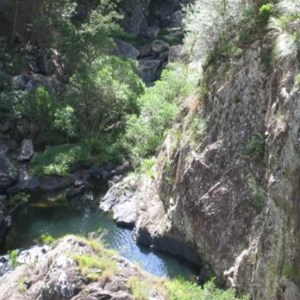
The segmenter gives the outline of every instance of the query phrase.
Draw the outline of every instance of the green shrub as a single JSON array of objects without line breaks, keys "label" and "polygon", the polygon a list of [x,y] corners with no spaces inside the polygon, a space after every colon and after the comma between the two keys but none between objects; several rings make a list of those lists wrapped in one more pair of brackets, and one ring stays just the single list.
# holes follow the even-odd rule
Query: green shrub
[{"label": "green shrub", "polygon": [[139,170],[140,173],[145,174],[150,177],[153,178],[155,178],[155,173],[154,166],[155,168],[156,159],[157,158],[154,157],[150,158],[142,160]]},{"label": "green shrub", "polygon": [[153,87],[147,88],[145,94],[138,99],[140,110],[140,115],[132,115],[128,118],[125,136],[125,142],[126,146],[129,151],[135,165],[139,165],[143,159],[154,155],[156,151],[161,144],[164,138],[165,131],[171,127],[177,114],[178,114],[180,101],[185,98],[195,90],[199,79],[199,70],[194,70],[183,64],[170,64],[167,69],[163,71],[161,80],[157,81]]},{"label": "green shrub", "polygon": [[17,267],[18,265],[17,259],[19,254],[19,250],[17,249],[9,251],[8,256],[9,256],[9,260],[11,264],[13,267]]},{"label": "green shrub", "polygon": [[18,289],[19,293],[23,294],[23,295],[25,294],[27,290],[26,277],[22,276],[21,275],[18,279]]},{"label": "green shrub", "polygon": [[49,234],[45,233],[41,235],[40,239],[43,244],[50,245],[55,241],[55,238]]},{"label": "green shrub", "polygon": [[259,10],[259,16],[261,21],[265,26],[268,22],[270,17],[273,12],[274,6],[272,3],[266,3],[261,6]]},{"label": "green shrub", "polygon": [[242,155],[254,158],[255,159],[263,159],[265,154],[266,146],[265,140],[264,139],[262,135],[258,133],[257,133],[255,134],[254,134],[248,143],[242,148],[241,153]]},{"label": "green shrub", "polygon": [[271,17],[269,21],[268,28],[272,33],[275,39],[274,46],[274,54],[276,59],[280,61],[287,61],[294,60],[299,55],[300,43],[300,36],[297,30],[297,26],[299,26],[300,18],[300,4],[296,1],[291,1],[287,0],[277,4],[276,8],[278,9],[278,17]]},{"label": "green shrub", "polygon": [[47,148],[44,152],[36,155],[32,160],[32,171],[34,175],[45,175],[43,174],[51,175],[55,175],[64,176],[69,174],[71,167],[77,164],[89,165],[90,162],[86,152],[81,146],[77,145],[61,145]]},{"label": "green shrub", "polygon": [[72,255],[71,258],[75,260],[75,261],[79,266],[82,272],[86,277],[92,281],[96,281],[100,279],[101,278],[109,278],[114,275],[114,273],[118,270],[118,266],[116,262],[111,259],[111,257],[104,256],[100,257],[93,255]]},{"label": "green shrub", "polygon": [[218,289],[213,281],[206,283],[203,288],[195,284],[186,281],[180,280],[175,280],[173,281],[167,282],[168,292],[169,290],[169,296],[170,300],[187,300],[194,299],[203,300],[207,299],[212,300],[232,300],[243,299],[245,300],[250,298],[245,296],[241,298],[236,297],[234,289],[222,290]]},{"label": "green shrub", "polygon": [[145,281],[141,280],[141,278],[137,277],[131,277],[128,282],[128,284],[127,284],[130,289],[133,296],[135,300],[148,300],[151,295],[152,288],[151,284]]},{"label": "green shrub", "polygon": [[144,85],[137,74],[137,67],[134,62],[129,60],[111,56],[103,56],[94,60],[91,65],[87,65],[76,72],[72,77],[68,89],[68,93],[67,97],[70,105],[74,108],[77,121],[77,131],[83,136],[95,136],[99,138],[101,135],[109,131],[113,133],[120,131],[120,126],[125,120],[126,115],[137,112],[137,105],[136,100],[142,93],[144,89]]}]

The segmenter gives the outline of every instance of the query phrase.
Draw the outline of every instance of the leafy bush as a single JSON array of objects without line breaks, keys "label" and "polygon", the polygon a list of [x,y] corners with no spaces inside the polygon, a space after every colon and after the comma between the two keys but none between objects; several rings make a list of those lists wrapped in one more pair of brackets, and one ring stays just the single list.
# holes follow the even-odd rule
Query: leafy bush
[{"label": "leafy bush", "polygon": [[169,300],[187,300],[194,299],[203,300],[207,299],[212,300],[246,300],[250,298],[247,296],[237,297],[234,289],[222,290],[216,287],[215,281],[210,281],[205,284],[203,288],[195,284],[183,280],[177,279],[178,280],[171,281],[166,283],[169,293]]},{"label": "leafy bush", "polygon": [[109,130],[115,129],[119,130],[118,125],[125,121],[126,114],[137,112],[137,107],[136,100],[143,91],[145,87],[137,74],[137,67],[132,61],[112,56],[103,56],[93,61],[92,65],[87,66],[75,73],[71,79],[68,95],[69,102],[75,109],[76,118],[78,121],[78,129],[84,136],[89,135],[99,135]]},{"label": "leafy bush", "polygon": [[274,45],[274,54],[276,59],[280,61],[288,61],[293,60],[299,55],[300,43],[299,26],[300,28],[300,3],[297,1],[287,0],[282,1],[276,6],[279,12],[280,17],[271,17],[268,26],[273,35],[275,40]]},{"label": "leafy bush", "polygon": [[13,267],[17,267],[18,265],[17,259],[19,254],[19,250],[17,249],[9,251],[8,256],[9,256],[9,260],[11,264]]},{"label": "leafy bush", "polygon": [[79,266],[83,274],[89,279],[93,281],[97,281],[98,280],[102,277],[103,278],[109,278],[118,270],[118,266],[116,262],[111,259],[111,257],[105,256],[99,257],[95,255],[73,255],[72,257]]},{"label": "leafy bush", "polygon": [[266,3],[261,6],[259,10],[259,15],[262,22],[265,26],[267,24],[272,13],[274,8],[274,5],[271,3]]},{"label": "leafy bush", "polygon": [[128,282],[128,286],[131,290],[131,292],[135,300],[148,300],[151,295],[151,289],[152,289],[151,285],[147,282],[142,280],[138,277],[131,277]]},{"label": "leafy bush", "polygon": [[85,150],[81,146],[77,145],[61,145],[47,148],[43,153],[38,154],[33,158],[32,163],[32,170],[33,174],[38,175],[45,175],[43,174],[51,175],[55,175],[64,176],[69,174],[71,167],[77,164],[89,164],[89,158]]},{"label": "leafy bush", "polygon": [[155,172],[154,167],[156,162],[156,158],[155,157],[151,157],[153,158],[150,158],[142,160],[141,165],[139,169],[139,172],[148,176],[152,178],[155,178]]},{"label": "leafy bush", "polygon": [[41,235],[40,239],[43,244],[50,245],[55,241],[54,237],[49,234],[47,234],[45,233]]},{"label": "leafy bush", "polygon": [[173,123],[175,118],[179,111],[179,107],[180,101],[196,90],[198,81],[199,71],[192,69],[185,65],[177,64],[170,64],[167,69],[163,71],[161,80],[157,81],[153,87],[147,88],[145,94],[138,99],[138,104],[140,108],[140,116],[132,115],[128,118],[125,136],[126,145],[135,164],[139,165],[142,159],[154,155],[157,149],[161,144],[164,138],[164,133]]},{"label": "leafy bush", "polygon": [[216,48],[217,45],[220,45],[222,49],[223,42],[231,39],[230,34],[234,33],[243,17],[243,11],[249,7],[241,1],[235,0],[227,0],[223,1],[215,0],[210,1],[202,0],[197,0],[194,4],[188,5],[186,9],[186,16],[184,20],[184,27],[186,32],[185,43],[191,55],[194,60],[204,60],[207,55]]}]

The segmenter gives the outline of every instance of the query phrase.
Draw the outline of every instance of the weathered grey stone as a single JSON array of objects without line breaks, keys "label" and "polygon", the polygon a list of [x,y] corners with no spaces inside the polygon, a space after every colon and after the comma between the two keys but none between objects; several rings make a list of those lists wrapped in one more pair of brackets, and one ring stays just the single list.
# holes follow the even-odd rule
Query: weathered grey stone
[{"label": "weathered grey stone", "polygon": [[173,27],[181,27],[183,18],[183,12],[180,10],[179,10],[175,12],[171,15],[170,20],[170,26]]},{"label": "weathered grey stone", "polygon": [[126,1],[121,1],[120,6],[121,10],[125,13],[124,24],[125,29],[136,36],[138,36],[143,28],[147,27],[146,16],[148,9],[150,1],[151,0],[128,0]]},{"label": "weathered grey stone", "polygon": [[188,55],[183,45],[177,45],[175,46],[171,46],[169,50],[169,54],[168,59],[170,62],[179,61],[186,61],[188,59]]},{"label": "weathered grey stone", "polygon": [[35,154],[33,146],[32,140],[28,139],[24,139],[22,142],[21,148],[20,151],[18,158],[18,161],[22,162],[27,161],[29,161],[33,156]]},{"label": "weathered grey stone", "polygon": [[11,83],[13,88],[16,89],[20,89],[24,90],[25,89],[28,82],[30,78],[28,75],[18,75],[13,77],[12,76]]},{"label": "weathered grey stone", "polygon": [[1,155],[0,153],[0,191],[2,191],[4,190],[16,182],[18,178],[16,169],[15,168],[8,158],[4,155],[3,154]]},{"label": "weathered grey stone", "polygon": [[6,155],[9,151],[10,150],[8,145],[6,144],[0,144],[0,155]]},{"label": "weathered grey stone", "polygon": [[40,86],[42,86],[46,88],[52,93],[56,94],[60,93],[63,87],[62,83],[58,77],[59,76],[53,75],[49,76],[41,74],[33,74],[30,78],[26,85],[26,90],[28,91],[32,91],[36,89]]},{"label": "weathered grey stone", "polygon": [[151,43],[152,51],[156,53],[159,53],[164,52],[170,48],[168,47],[170,47],[168,43],[162,40],[157,39],[155,40]]},{"label": "weathered grey stone", "polygon": [[137,59],[139,55],[139,50],[130,44],[126,42],[121,40],[117,40],[116,43],[116,48],[113,53],[114,55],[121,56],[133,59]]},{"label": "weathered grey stone", "polygon": [[40,186],[41,190],[47,193],[51,193],[60,191],[72,186],[73,184],[72,180],[69,178],[60,177],[56,176],[46,176],[40,179]]},{"label": "weathered grey stone", "polygon": [[11,120],[3,120],[3,122],[1,122],[0,127],[0,129],[2,133],[6,133],[11,129],[12,123],[11,125]]},{"label": "weathered grey stone", "polygon": [[145,58],[143,57],[150,56],[151,54],[151,45],[149,44],[145,45],[144,45],[140,47],[139,48],[140,53],[139,58]]},{"label": "weathered grey stone", "polygon": [[13,268],[11,264],[7,255],[3,256],[0,256],[0,277],[7,273],[8,273],[8,272],[13,270]]},{"label": "weathered grey stone", "polygon": [[[128,285],[128,281],[133,277],[135,278],[139,277],[146,281],[151,280],[151,276],[143,272],[123,258],[106,254],[105,261],[110,260],[118,266],[117,270],[108,277],[107,276],[101,277],[102,270],[93,269],[89,270],[95,275],[99,274],[99,279],[93,281],[89,279],[86,273],[76,262],[74,257],[91,257],[98,258],[100,262],[103,254],[94,250],[90,242],[82,238],[71,236],[67,236],[57,242],[55,246],[51,248],[44,246],[36,246],[31,249],[22,252],[17,259],[21,265],[13,270],[7,267],[7,257],[0,257],[0,273],[3,264],[3,272],[5,272],[0,281],[0,298],[4,300],[30,299],[59,300],[71,299],[72,300],[94,300],[98,299],[105,300],[134,300],[131,290]],[[167,300],[158,292],[153,293],[149,299],[154,300]]]},{"label": "weathered grey stone", "polygon": [[144,59],[140,59],[139,62],[140,71],[142,79],[144,80],[146,84],[150,85],[151,84],[158,78],[159,74],[160,67],[162,62],[158,59],[150,59],[146,58]]},{"label": "weathered grey stone", "polygon": [[[196,103],[191,102],[182,110],[180,128],[182,132],[180,142],[177,136],[168,135],[159,154],[156,167],[157,173],[156,180],[151,182],[142,181],[137,191],[143,191],[139,200],[138,218],[136,223],[137,233],[137,241],[171,252],[175,249],[181,255],[186,256],[184,249],[176,248],[171,240],[186,245],[212,267],[217,276],[231,286],[250,293],[256,300],[297,299],[299,294],[299,269],[295,263],[300,257],[298,226],[298,202],[300,175],[300,144],[299,140],[300,124],[300,91],[294,79],[298,71],[298,62],[285,63],[269,75],[261,63],[264,51],[260,43],[256,41],[230,69],[230,79],[224,75],[229,69],[222,63],[214,69],[206,69],[205,82],[209,91],[204,99],[201,117],[206,119],[206,133],[202,136],[197,136],[193,142],[189,138],[191,129],[187,125],[192,118],[200,118]],[[246,157],[241,154],[241,149],[253,141],[258,132],[267,150],[259,157]],[[283,266],[291,271],[282,272]],[[282,116],[279,122],[278,113]]]},{"label": "weathered grey stone", "polygon": [[152,39],[153,39],[157,37],[160,30],[160,27],[158,26],[151,26],[153,27],[148,27],[144,29],[141,33],[141,35],[147,38]]},{"label": "weathered grey stone", "polygon": [[100,204],[100,208],[105,211],[113,211],[113,218],[117,224],[128,227],[133,227],[135,223],[136,219],[137,209],[137,205],[138,199],[134,196],[137,188],[137,178],[129,177],[118,183],[113,184],[102,200]]}]

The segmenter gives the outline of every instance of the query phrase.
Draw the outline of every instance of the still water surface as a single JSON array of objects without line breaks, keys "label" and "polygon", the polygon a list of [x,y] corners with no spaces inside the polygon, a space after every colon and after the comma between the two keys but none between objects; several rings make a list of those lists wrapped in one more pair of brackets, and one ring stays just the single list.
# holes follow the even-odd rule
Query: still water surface
[{"label": "still water surface", "polygon": [[15,211],[13,217],[14,223],[7,239],[7,249],[20,248],[26,248],[36,243],[42,234],[49,234],[56,238],[69,234],[86,235],[92,232],[104,232],[102,239],[107,247],[117,250],[123,256],[133,262],[137,263],[145,270],[157,276],[180,277],[188,279],[199,271],[197,267],[193,266],[187,262],[170,255],[144,247],[138,245],[134,242],[133,235],[131,230],[118,227],[116,225],[109,215],[101,211],[98,207],[98,202],[94,195],[90,192],[70,202],[63,198],[54,205],[49,198],[47,204],[47,199],[40,202],[36,199],[29,205],[24,206]]}]

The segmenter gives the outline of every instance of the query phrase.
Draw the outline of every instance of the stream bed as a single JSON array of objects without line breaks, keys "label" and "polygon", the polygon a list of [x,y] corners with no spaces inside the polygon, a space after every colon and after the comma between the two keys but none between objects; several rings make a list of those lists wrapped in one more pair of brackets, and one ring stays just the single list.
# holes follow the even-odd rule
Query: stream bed
[{"label": "stream bed", "polygon": [[152,249],[138,245],[134,242],[132,230],[118,227],[108,214],[101,211],[98,207],[100,196],[92,192],[89,192],[68,202],[64,196],[54,200],[50,197],[42,199],[36,195],[28,204],[18,208],[13,214],[13,226],[7,237],[6,244],[6,249],[9,250],[19,248],[28,248],[38,242],[42,234],[48,234],[56,238],[69,234],[86,235],[92,232],[97,232],[102,235],[102,240],[108,248],[116,249],[123,256],[133,262],[137,263],[145,270],[157,276],[166,276],[170,278],[181,277],[188,280],[199,272],[199,267],[193,265],[185,261],[168,254]]}]

